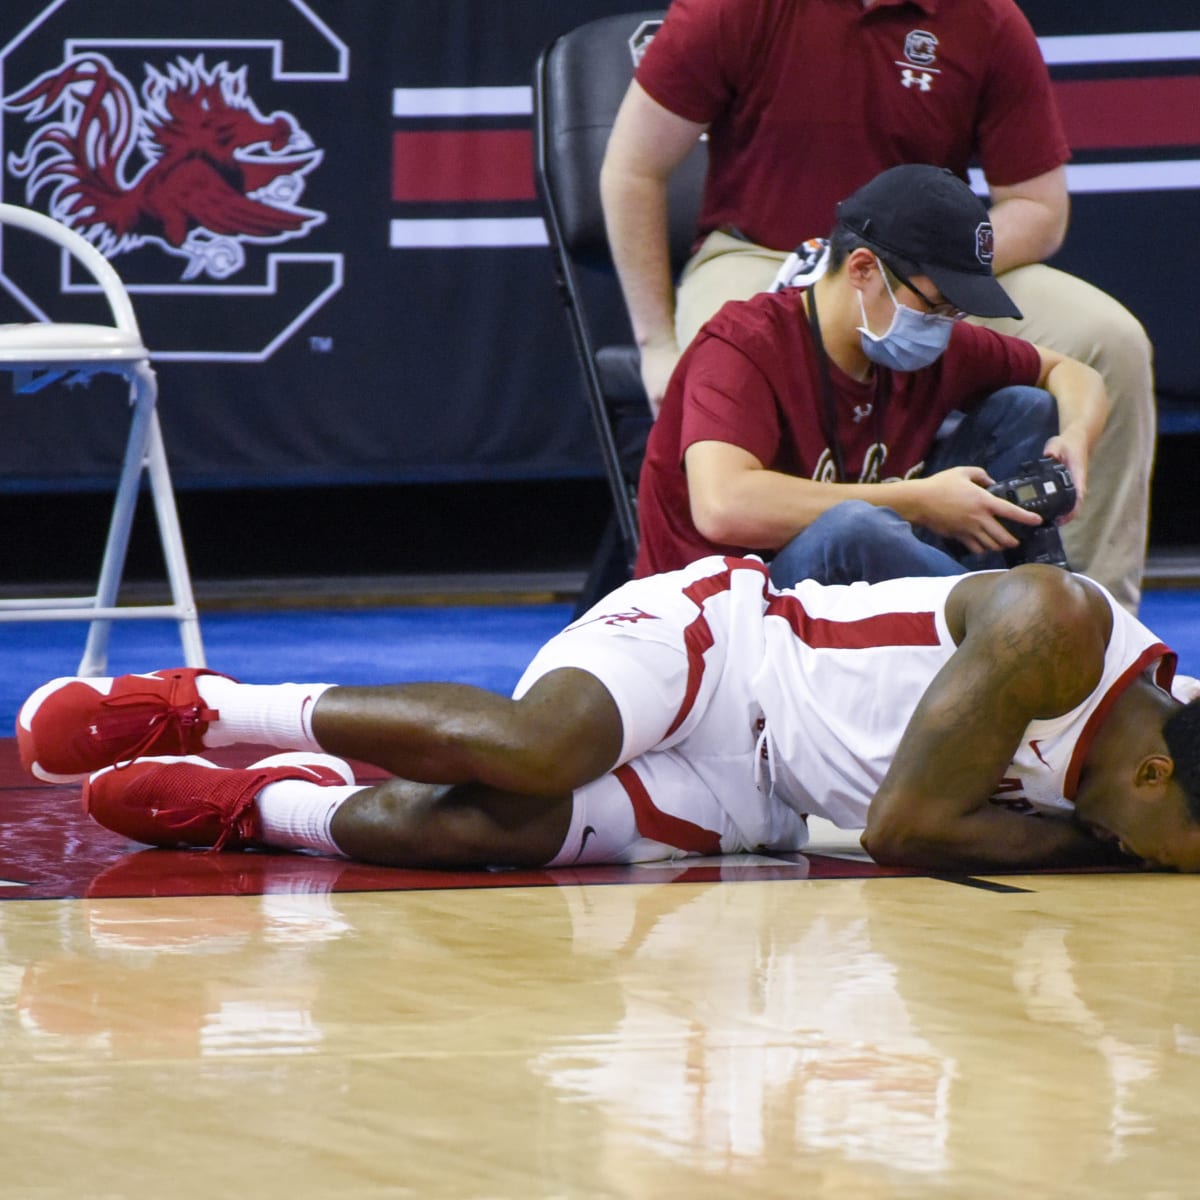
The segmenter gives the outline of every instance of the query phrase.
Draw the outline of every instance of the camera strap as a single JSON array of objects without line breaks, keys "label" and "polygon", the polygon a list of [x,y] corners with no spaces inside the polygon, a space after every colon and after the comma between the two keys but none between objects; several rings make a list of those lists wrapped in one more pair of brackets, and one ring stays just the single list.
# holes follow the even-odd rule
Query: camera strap
[{"label": "camera strap", "polygon": [[[838,437],[839,422],[828,357],[821,334],[815,286],[808,288],[808,320],[817,355],[822,395],[820,418],[821,430],[832,455],[838,482],[849,482]],[[875,394],[872,406],[876,445],[883,446],[883,409],[891,387],[890,370],[875,364]]]}]

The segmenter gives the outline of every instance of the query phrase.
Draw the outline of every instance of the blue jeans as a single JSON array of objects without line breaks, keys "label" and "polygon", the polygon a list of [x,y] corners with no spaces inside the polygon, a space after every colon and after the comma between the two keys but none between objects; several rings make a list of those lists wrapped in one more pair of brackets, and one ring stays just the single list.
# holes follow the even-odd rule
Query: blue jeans
[{"label": "blue jeans", "polygon": [[[830,508],[776,553],[769,567],[772,583],[783,588],[808,577],[823,583],[873,582],[907,576],[942,576],[1006,566],[1001,553],[972,555],[960,544],[908,523],[892,510],[853,499]],[[1024,463],[1040,458],[1046,441],[1058,432],[1057,406],[1051,394],[1035,387],[1012,386],[993,393],[941,435],[929,454],[924,473],[928,476],[957,465],[980,465],[997,481],[1015,476]]]}]

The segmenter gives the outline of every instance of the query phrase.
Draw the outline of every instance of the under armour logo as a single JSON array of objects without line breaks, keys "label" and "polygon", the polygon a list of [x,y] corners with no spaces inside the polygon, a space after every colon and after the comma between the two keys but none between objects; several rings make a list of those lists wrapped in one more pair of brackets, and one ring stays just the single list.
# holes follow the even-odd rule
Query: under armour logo
[{"label": "under armour logo", "polygon": [[853,421],[858,424],[865,420],[873,411],[873,404],[869,403],[865,404],[859,404],[855,403],[853,410]]},{"label": "under armour logo", "polygon": [[925,71],[918,71],[907,67],[901,70],[901,84],[908,89],[915,87],[924,92],[931,92],[934,75]]}]

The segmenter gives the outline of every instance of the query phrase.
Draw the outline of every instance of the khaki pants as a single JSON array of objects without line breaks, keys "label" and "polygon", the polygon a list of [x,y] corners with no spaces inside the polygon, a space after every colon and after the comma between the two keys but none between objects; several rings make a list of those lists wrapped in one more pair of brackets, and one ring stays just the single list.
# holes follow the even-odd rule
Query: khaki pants
[{"label": "khaki pants", "polygon": [[[1103,376],[1112,408],[1109,420],[1090,457],[1088,493],[1080,516],[1062,529],[1063,544],[1073,568],[1103,584],[1127,611],[1137,614],[1148,534],[1150,483],[1156,440],[1156,416],[1149,340],[1140,323],[1118,302],[1083,280],[1041,264],[1018,267],[999,279],[1024,316],[1022,320],[972,318],[972,322],[1049,347],[1093,366]],[[678,289],[676,324],[679,346],[685,347],[700,327],[728,299],[744,299],[769,286],[787,255],[716,232],[709,236],[684,269]]]}]

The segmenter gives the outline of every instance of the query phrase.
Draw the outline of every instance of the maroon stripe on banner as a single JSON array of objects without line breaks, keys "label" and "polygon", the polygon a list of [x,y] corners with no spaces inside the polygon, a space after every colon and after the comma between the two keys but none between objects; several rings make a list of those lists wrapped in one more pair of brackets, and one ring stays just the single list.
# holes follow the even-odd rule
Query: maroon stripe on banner
[{"label": "maroon stripe on banner", "polygon": [[1061,110],[1069,144],[1075,149],[1158,147],[1200,144],[1200,75],[1133,79],[1059,81],[1053,87]]},{"label": "maroon stripe on banner", "polygon": [[904,612],[880,614],[855,620],[842,621],[811,617],[796,596],[789,594],[771,598],[766,615],[783,617],[798,638],[813,648],[856,649],[897,645],[916,646],[938,644],[939,640],[934,614],[930,612]]},{"label": "maroon stripe on banner", "polygon": [[528,129],[394,132],[392,142],[392,200],[403,202],[432,201],[482,201],[531,200],[536,198],[532,164],[532,134]]},{"label": "maroon stripe on banner", "polygon": [[613,774],[626,792],[632,804],[639,833],[643,837],[696,854],[716,855],[721,853],[720,835],[683,818],[664,812],[655,805],[642,781],[631,766],[627,764],[616,769]]}]

